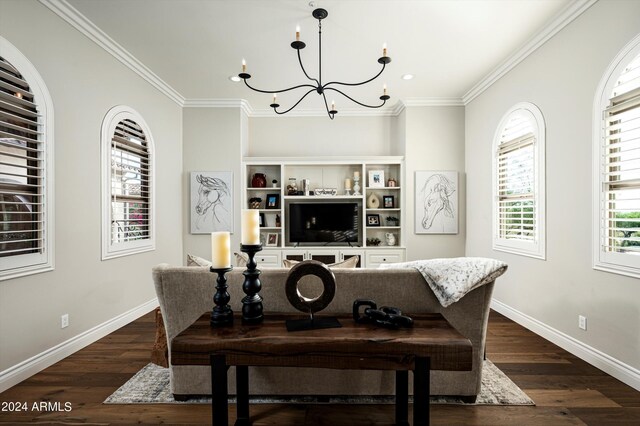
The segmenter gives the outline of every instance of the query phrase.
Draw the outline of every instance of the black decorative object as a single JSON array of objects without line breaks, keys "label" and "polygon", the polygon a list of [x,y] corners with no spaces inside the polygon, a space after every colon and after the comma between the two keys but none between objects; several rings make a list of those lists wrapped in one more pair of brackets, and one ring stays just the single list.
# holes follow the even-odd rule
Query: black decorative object
[{"label": "black decorative object", "polygon": [[242,323],[251,324],[261,323],[264,319],[263,312],[262,298],[259,294],[261,287],[261,283],[259,277],[261,272],[257,267],[257,263],[255,260],[255,254],[262,250],[262,244],[254,245],[249,245],[241,244],[240,250],[248,255],[247,268],[243,273],[245,278],[242,287],[243,291],[246,295],[242,300]]},{"label": "black decorative object", "polygon": [[[342,327],[336,317],[315,317],[314,314],[327,307],[334,297],[336,289],[335,276],[325,264],[314,260],[307,260],[294,265],[289,272],[285,286],[285,292],[288,300],[294,308],[309,314],[309,319],[293,320],[286,320],[286,326],[288,331],[296,331],[327,328],[337,328]],[[324,288],[322,294],[312,299],[307,298],[302,295],[298,288],[299,280],[308,275],[313,275],[318,277],[322,282]]]},{"label": "black decorative object", "polygon": [[[411,327],[413,326],[413,319],[408,316],[403,316],[400,309],[393,307],[389,307],[383,306],[378,309],[376,304],[373,300],[359,299],[355,299],[353,306],[353,318],[356,323],[373,323],[388,328]],[[361,315],[360,310],[363,305],[365,308],[363,312],[365,315]]]},{"label": "black decorative object", "polygon": [[216,293],[214,294],[213,301],[215,305],[211,313],[210,323],[212,327],[227,326],[233,324],[233,312],[228,304],[230,300],[230,296],[227,290],[227,279],[224,275],[233,269],[232,267],[224,268],[216,268],[210,267],[210,272],[217,273],[216,286]]},{"label": "black decorative object", "polygon": [[[319,48],[319,61],[318,69],[319,75],[317,79],[309,76],[302,63],[300,51],[306,47],[305,43],[299,40],[299,29],[296,33],[296,41],[291,43],[291,47],[296,50],[300,66],[305,76],[316,84],[302,84],[279,90],[263,90],[255,88],[249,85],[247,81],[252,76],[246,72],[246,63],[243,61],[242,73],[238,75],[244,82],[246,86],[255,91],[262,93],[274,94],[273,101],[270,105],[276,114],[285,114],[294,109],[306,96],[315,91],[323,97],[325,107],[330,119],[333,119],[338,112],[335,108],[335,104],[332,102],[330,110],[325,93],[327,91],[334,91],[342,95],[358,105],[369,108],[379,108],[383,106],[390,97],[387,94],[386,84],[383,89],[383,95],[378,98],[383,102],[378,105],[371,105],[365,104],[354,99],[335,87],[328,87],[332,85],[351,86],[356,86],[363,85],[372,81],[382,74],[387,64],[391,63],[391,58],[387,56],[387,52],[386,45],[383,45],[383,56],[377,60],[382,66],[381,70],[373,77],[360,83],[348,83],[336,81],[332,81],[322,84],[322,20],[328,16],[327,10],[319,8],[312,12],[313,17],[318,20]],[[284,111],[278,111],[277,94],[300,88],[308,88],[307,92],[290,108]]]}]

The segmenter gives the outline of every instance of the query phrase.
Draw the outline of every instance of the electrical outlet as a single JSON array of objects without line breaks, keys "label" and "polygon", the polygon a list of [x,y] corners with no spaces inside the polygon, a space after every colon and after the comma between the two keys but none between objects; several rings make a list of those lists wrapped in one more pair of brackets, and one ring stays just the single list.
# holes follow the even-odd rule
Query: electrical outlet
[{"label": "electrical outlet", "polygon": [[579,315],[578,318],[578,324],[579,328],[586,331],[587,327],[587,319],[585,316]]},{"label": "electrical outlet", "polygon": [[69,326],[69,315],[67,314],[65,314],[61,316],[61,328],[65,328]]}]

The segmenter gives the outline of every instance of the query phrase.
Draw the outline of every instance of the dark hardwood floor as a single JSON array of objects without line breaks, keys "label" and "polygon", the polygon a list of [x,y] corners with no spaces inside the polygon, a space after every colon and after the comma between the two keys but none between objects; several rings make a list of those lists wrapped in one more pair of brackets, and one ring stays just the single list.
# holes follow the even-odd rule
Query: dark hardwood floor
[{"label": "dark hardwood floor", "polygon": [[[640,393],[536,335],[499,314],[492,312],[488,330],[487,356],[536,402],[536,406],[432,406],[432,425],[640,425]],[[0,394],[0,408],[7,408],[6,402],[27,402],[27,412],[0,411],[0,424],[63,424],[67,425],[134,424],[208,424],[210,420],[210,405],[187,404],[103,405],[102,401],[149,362],[155,324],[153,314],[148,314],[14,387]],[[254,425],[325,425],[329,426],[388,425],[393,424],[394,410],[393,405],[252,405],[251,410]],[[59,403],[60,410],[65,410],[65,403],[69,403],[70,411],[33,411],[33,403],[47,402]]]}]

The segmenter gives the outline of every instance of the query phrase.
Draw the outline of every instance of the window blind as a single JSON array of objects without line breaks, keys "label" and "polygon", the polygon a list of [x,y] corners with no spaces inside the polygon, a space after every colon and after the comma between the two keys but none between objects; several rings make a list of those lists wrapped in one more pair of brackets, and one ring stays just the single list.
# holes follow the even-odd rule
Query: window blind
[{"label": "window blind", "polygon": [[603,184],[604,195],[601,207],[601,243],[604,251],[626,253],[640,253],[640,56],[637,56],[622,72],[615,85],[609,105],[604,113],[605,125],[605,134],[603,158],[604,165],[601,180]]},{"label": "window blind", "polygon": [[511,240],[536,241],[536,210],[535,179],[535,138],[531,121],[525,117],[515,115],[507,124],[501,136],[497,154],[497,233],[497,238]]},{"label": "window blind", "polygon": [[111,143],[111,244],[140,240],[146,240],[150,238],[151,204],[150,193],[150,164],[151,160],[149,146],[145,135],[141,127],[132,120],[126,119],[119,122],[116,126]]},{"label": "window blind", "polygon": [[44,252],[45,206],[45,143],[42,131],[41,117],[38,113],[38,107],[34,101],[34,96],[28,84],[18,70],[5,59],[0,56],[0,257],[5,257]]}]

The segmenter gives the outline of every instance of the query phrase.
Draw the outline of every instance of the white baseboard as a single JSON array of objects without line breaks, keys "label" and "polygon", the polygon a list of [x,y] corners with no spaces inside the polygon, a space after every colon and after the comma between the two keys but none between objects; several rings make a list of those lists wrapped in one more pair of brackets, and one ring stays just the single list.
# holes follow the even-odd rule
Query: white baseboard
[{"label": "white baseboard", "polygon": [[59,361],[142,316],[156,308],[159,305],[157,297],[147,302],[92,328],[30,358],[1,372],[0,373],[0,393],[6,390]]},{"label": "white baseboard", "polygon": [[503,315],[548,340],[581,359],[598,368],[628,385],[640,391],[640,370],[622,362],[568,335],[553,328],[544,323],[509,306],[497,300],[493,299],[491,304],[491,308]]}]

